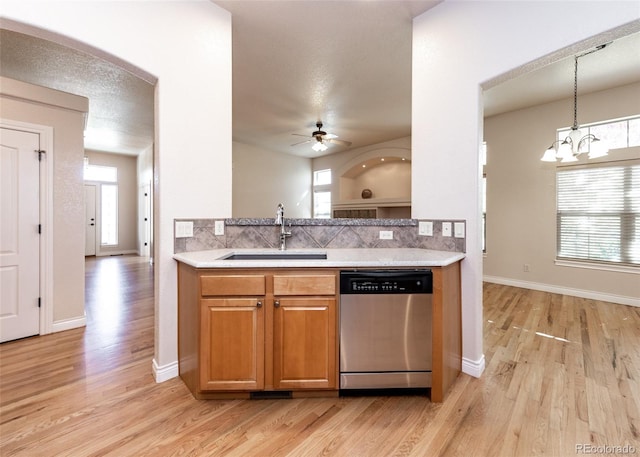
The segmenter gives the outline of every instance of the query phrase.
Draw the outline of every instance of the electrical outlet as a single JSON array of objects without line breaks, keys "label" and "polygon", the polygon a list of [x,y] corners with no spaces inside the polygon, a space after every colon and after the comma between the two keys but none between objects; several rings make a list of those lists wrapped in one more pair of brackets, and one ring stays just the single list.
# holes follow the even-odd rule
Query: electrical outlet
[{"label": "electrical outlet", "polygon": [[178,238],[193,237],[193,221],[175,221],[175,237]]},{"label": "electrical outlet", "polygon": [[451,237],[452,235],[452,226],[451,222],[442,222],[442,236],[445,237]]},{"label": "electrical outlet", "polygon": [[222,220],[216,220],[214,224],[214,235],[219,236],[224,235],[224,221]]},{"label": "electrical outlet", "polygon": [[464,238],[465,236],[465,223],[463,222],[455,222],[454,225],[454,237],[459,238]]},{"label": "electrical outlet", "polygon": [[433,236],[433,222],[431,221],[419,221],[418,232],[419,235],[424,236]]},{"label": "electrical outlet", "polygon": [[393,231],[380,231],[379,234],[379,238],[383,240],[392,240],[393,238]]}]

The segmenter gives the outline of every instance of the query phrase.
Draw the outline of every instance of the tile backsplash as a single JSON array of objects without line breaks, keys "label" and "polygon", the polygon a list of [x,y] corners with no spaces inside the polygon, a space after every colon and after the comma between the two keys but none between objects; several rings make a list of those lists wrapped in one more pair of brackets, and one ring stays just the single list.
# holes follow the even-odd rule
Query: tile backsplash
[{"label": "tile backsplash", "polygon": [[[442,222],[466,222],[458,220],[430,220],[433,224],[433,236],[418,235],[418,220],[414,219],[285,219],[286,227],[293,235],[287,239],[287,249],[317,248],[418,248],[457,252],[466,252],[466,237],[442,236]],[[278,248],[280,227],[274,224],[274,219],[230,218],[232,219],[176,219],[174,222],[193,222],[193,236],[174,237],[174,253],[179,253],[213,249],[236,248]],[[215,220],[224,220],[224,235],[215,235]],[[393,239],[380,239],[380,231],[393,231]]]}]

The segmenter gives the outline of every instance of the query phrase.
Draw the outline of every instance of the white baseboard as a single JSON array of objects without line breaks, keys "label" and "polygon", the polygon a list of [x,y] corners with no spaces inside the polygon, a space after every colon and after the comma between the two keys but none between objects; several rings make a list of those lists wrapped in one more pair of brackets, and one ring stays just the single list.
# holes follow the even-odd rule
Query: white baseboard
[{"label": "white baseboard", "polygon": [[477,378],[481,377],[482,374],[485,368],[485,359],[484,355],[478,360],[471,360],[463,357],[462,362],[462,372],[469,375]]},{"label": "white baseboard", "polygon": [[640,307],[640,298],[625,296],[611,294],[552,285],[492,276],[484,276],[482,281],[493,283],[553,293],[583,298],[609,302],[619,304]]},{"label": "white baseboard", "polygon": [[53,322],[51,329],[52,332],[58,332],[78,328],[86,326],[86,317],[82,317],[74,318],[58,321]]},{"label": "white baseboard", "polygon": [[138,251],[136,250],[124,250],[120,251],[104,251],[98,252],[96,253],[96,257],[107,256],[114,256],[125,255],[134,254],[138,255]]},{"label": "white baseboard", "polygon": [[159,366],[154,358],[152,362],[152,369],[155,379],[157,383],[161,383],[171,379],[179,376],[179,368],[178,361],[172,362],[163,366]]}]

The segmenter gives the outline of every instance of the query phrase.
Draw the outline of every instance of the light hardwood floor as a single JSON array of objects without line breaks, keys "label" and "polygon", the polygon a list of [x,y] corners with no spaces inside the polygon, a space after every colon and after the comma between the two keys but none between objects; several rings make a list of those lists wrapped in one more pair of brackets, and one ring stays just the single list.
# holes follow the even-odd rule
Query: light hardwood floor
[{"label": "light hardwood floor", "polygon": [[147,262],[139,257],[114,257],[87,260],[87,328],[0,344],[0,456],[160,456],[183,455],[240,456],[486,456],[581,455],[576,445],[611,446],[592,450],[625,451],[612,447],[628,445],[640,456],[640,308],[619,305],[492,284],[484,286],[484,350],[487,366],[480,380],[461,374],[444,403],[436,404],[421,396],[370,397],[326,399],[196,401],[179,378],[156,385],[151,372],[154,332],[152,271]]}]

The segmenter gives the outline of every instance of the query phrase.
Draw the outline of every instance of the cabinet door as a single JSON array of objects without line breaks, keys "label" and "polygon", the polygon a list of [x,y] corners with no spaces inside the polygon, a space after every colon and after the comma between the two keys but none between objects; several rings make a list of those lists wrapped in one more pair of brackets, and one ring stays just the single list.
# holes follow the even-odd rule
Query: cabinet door
[{"label": "cabinet door", "polygon": [[220,298],[201,300],[200,390],[209,390],[237,391],[244,390],[259,390],[264,388],[264,311],[262,298]]},{"label": "cabinet door", "polygon": [[274,388],[279,389],[332,389],[337,387],[336,344],[336,301],[334,297],[289,297],[274,299],[274,355],[273,359],[274,375]]}]

